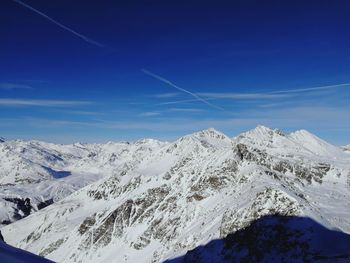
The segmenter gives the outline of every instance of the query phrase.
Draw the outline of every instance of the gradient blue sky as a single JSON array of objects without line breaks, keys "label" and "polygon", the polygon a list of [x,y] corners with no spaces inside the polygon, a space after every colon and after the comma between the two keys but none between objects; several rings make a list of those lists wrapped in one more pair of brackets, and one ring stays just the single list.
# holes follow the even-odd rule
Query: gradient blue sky
[{"label": "gradient blue sky", "polygon": [[[306,129],[335,144],[350,144],[350,85],[336,85],[350,83],[350,2],[338,0],[257,1],[250,0],[234,1],[86,1],[1,0],[0,8],[0,136],[7,138],[39,139],[64,143],[76,141],[101,142],[112,140],[131,140],[148,137],[170,140],[198,130],[213,127],[231,136],[260,124],[288,131]],[[142,68],[162,77],[164,81],[145,73]]]}]

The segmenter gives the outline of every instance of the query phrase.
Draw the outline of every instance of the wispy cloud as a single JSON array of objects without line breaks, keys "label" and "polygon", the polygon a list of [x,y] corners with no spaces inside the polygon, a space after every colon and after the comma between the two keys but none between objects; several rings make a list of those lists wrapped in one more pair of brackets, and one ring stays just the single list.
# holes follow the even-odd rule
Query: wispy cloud
[{"label": "wispy cloud", "polygon": [[12,0],[15,2],[27,8],[32,11],[48,20],[56,25],[69,32],[80,38],[90,44],[100,47],[104,47],[104,45],[80,33],[61,23],[42,12],[23,2],[19,0]]},{"label": "wispy cloud", "polygon": [[[190,103],[194,102],[198,102],[198,100],[196,99],[186,99],[188,100],[184,100],[170,101],[157,103],[156,105],[165,105],[180,104]],[[214,98],[208,98],[205,100],[217,100]]]},{"label": "wispy cloud", "polygon": [[101,112],[85,111],[69,110],[61,110],[58,112],[61,112],[67,114],[75,115],[90,116],[98,116],[103,115],[105,114]]},{"label": "wispy cloud", "polygon": [[259,93],[226,93],[228,92],[218,93],[205,92],[201,93],[197,93],[198,95],[206,98],[219,99],[233,99],[242,100],[263,99],[272,99],[287,98],[295,95],[285,94],[279,94]]},{"label": "wispy cloud", "polygon": [[161,114],[160,112],[144,112],[138,115],[141,117],[150,117],[162,115]]},{"label": "wispy cloud", "polygon": [[247,100],[263,100],[278,99],[282,99],[294,97],[298,96],[301,93],[307,93],[319,91],[323,90],[327,90],[350,86],[350,83],[343,83],[341,84],[337,84],[331,85],[321,86],[306,88],[296,89],[280,90],[267,92],[251,93],[243,93],[221,92],[205,92],[195,93],[198,95],[205,98],[206,100],[211,99],[224,99]]},{"label": "wispy cloud", "polygon": [[321,86],[306,88],[296,89],[282,90],[270,92],[269,94],[274,94],[291,93],[296,93],[309,92],[313,91],[326,90],[343,87],[350,86],[350,83],[344,83],[340,84],[336,84],[332,85]]},{"label": "wispy cloud", "polygon": [[[8,119],[2,124],[7,124],[12,121],[13,124],[26,123],[35,127],[40,124],[48,127],[65,126],[71,126],[90,127],[110,129],[140,129],[162,131],[185,131],[191,129],[198,130],[210,127],[214,127],[220,130],[233,129],[239,128],[244,129],[261,124],[272,127],[287,128],[308,128],[329,129],[330,126],[336,129],[342,128],[350,130],[349,122],[343,121],[347,119],[350,113],[350,109],[343,108],[341,109],[333,107],[310,107],[292,107],[286,108],[283,112],[279,110],[270,110],[257,112],[253,110],[242,114],[236,118],[218,118],[210,117],[202,119],[190,118],[174,118],[170,123],[168,118],[160,119],[156,122],[150,120],[140,121],[127,120],[123,121],[104,120],[84,121],[61,120],[47,119],[24,118],[20,119]],[[0,127],[2,122],[0,120]]]},{"label": "wispy cloud", "polygon": [[24,89],[32,89],[32,87],[28,85],[22,84],[11,83],[3,82],[4,83],[0,83],[0,89],[3,90],[7,90]]},{"label": "wispy cloud", "polygon": [[29,106],[50,107],[67,107],[74,106],[87,105],[92,103],[88,101],[79,101],[59,100],[45,100],[25,99],[20,99],[4,98],[0,98],[0,106]]},{"label": "wispy cloud", "polygon": [[40,84],[49,83],[49,82],[48,80],[38,79],[26,79],[22,81],[35,84]]},{"label": "wispy cloud", "polygon": [[172,108],[168,110],[171,112],[190,112],[194,113],[197,112],[201,112],[205,111],[203,109],[193,108]]},{"label": "wispy cloud", "polygon": [[162,93],[160,94],[155,94],[151,97],[157,98],[161,98],[159,99],[166,98],[172,98],[177,97],[181,94],[179,93]]},{"label": "wispy cloud", "polygon": [[220,107],[215,105],[204,99],[198,95],[194,93],[180,87],[168,80],[162,77],[147,70],[143,69],[142,68],[142,72],[162,82],[171,86],[180,91],[188,94],[195,98],[197,100],[202,102],[213,108],[225,111],[224,109]]},{"label": "wispy cloud", "polygon": [[[201,119],[188,117],[178,118],[172,118],[171,122],[168,118],[160,118],[156,120],[146,118],[136,121],[132,119],[120,120],[102,120],[80,121],[73,120],[36,118],[0,119],[0,126],[5,128],[18,127],[18,123],[23,127],[29,127],[35,129],[54,129],[56,132],[58,128],[68,128],[81,129],[85,131],[93,132],[94,136],[102,129],[111,130],[136,131],[144,131],[137,136],[143,137],[148,136],[148,131],[152,131],[152,134],[157,134],[168,141],[170,137],[176,138],[189,133],[210,127],[214,127],[230,135],[235,135],[243,131],[253,128],[257,125],[261,124],[267,126],[290,130],[294,130],[304,128],[312,131],[316,131],[320,134],[330,130],[334,130],[350,131],[350,122],[346,121],[350,113],[350,109],[346,108],[330,107],[315,107],[311,106],[301,107],[292,107],[282,109],[270,109],[262,111],[257,111],[253,109],[251,111],[243,112],[237,117],[220,118],[213,116]],[[337,143],[349,143],[348,138],[338,139],[333,137],[328,137],[333,141],[337,140]],[[122,139],[128,139],[127,135]],[[77,138],[71,141],[78,140]]]}]

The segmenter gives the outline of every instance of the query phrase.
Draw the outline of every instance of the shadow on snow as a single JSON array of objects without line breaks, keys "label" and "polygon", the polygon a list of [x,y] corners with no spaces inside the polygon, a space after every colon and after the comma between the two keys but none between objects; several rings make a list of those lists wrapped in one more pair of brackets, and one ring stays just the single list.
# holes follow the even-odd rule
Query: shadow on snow
[{"label": "shadow on snow", "polygon": [[196,248],[177,258],[172,259],[165,261],[168,263],[203,262],[239,262],[243,263],[266,262],[301,262],[318,262],[323,263],[350,262],[350,235],[336,230],[332,230],[328,229],[311,219],[305,217],[274,215],[270,215],[258,219],[245,228],[237,231],[229,235],[222,239],[212,240],[207,244]]}]

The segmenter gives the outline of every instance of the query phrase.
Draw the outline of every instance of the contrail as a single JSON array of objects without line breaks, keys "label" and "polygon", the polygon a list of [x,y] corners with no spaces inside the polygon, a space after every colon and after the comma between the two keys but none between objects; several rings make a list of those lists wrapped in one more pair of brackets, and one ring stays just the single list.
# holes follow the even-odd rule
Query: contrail
[{"label": "contrail", "polygon": [[104,45],[83,35],[64,25],[57,21],[40,11],[23,2],[19,0],[12,0],[15,2],[23,6],[40,15],[48,20],[53,23],[71,33],[77,36],[87,42],[91,44],[102,48]]},{"label": "contrail", "polygon": [[224,111],[226,110],[218,106],[212,104],[206,100],[195,94],[178,86],[170,81],[160,76],[149,71],[145,69],[141,69],[142,72],[154,78],[171,86],[177,89],[178,90],[188,94],[194,97],[198,101],[200,101],[204,103],[213,108]]},{"label": "contrail", "polygon": [[275,94],[284,93],[292,93],[305,92],[319,90],[324,90],[333,88],[346,86],[350,86],[350,83],[343,83],[341,84],[330,85],[324,86],[312,87],[308,88],[300,89],[284,90],[271,92],[269,92]]}]

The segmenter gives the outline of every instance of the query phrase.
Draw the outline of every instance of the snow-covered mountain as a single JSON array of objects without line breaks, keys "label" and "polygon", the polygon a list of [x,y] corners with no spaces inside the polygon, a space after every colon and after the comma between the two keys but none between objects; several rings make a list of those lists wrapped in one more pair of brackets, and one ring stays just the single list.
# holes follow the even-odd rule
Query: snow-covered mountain
[{"label": "snow-covered mountain", "polygon": [[[50,168],[56,171],[69,171],[73,174],[62,179],[69,178],[76,173],[83,175],[86,171],[106,175],[47,207],[2,229],[3,235],[9,243],[58,262],[160,262],[182,256],[188,251],[216,239],[224,239],[229,235],[247,227],[253,222],[268,215],[307,217],[328,228],[350,233],[350,155],[304,130],[288,134],[278,130],[259,126],[232,139],[212,128],[183,137],[172,143],[163,143],[147,140],[128,145],[123,144],[58,146],[47,144],[51,152],[60,150],[62,160]],[[33,153],[43,166],[45,161]],[[5,180],[10,181],[13,175],[8,175]]]},{"label": "snow-covered mountain", "polygon": [[344,150],[342,151],[345,151],[346,153],[350,153],[350,144],[348,145],[340,147]]},{"label": "snow-covered mountain", "polygon": [[79,143],[70,145],[60,145],[36,141],[17,141],[3,141],[0,145],[0,224],[7,224],[22,218],[42,208],[67,196],[77,190],[101,178],[123,171],[125,167],[132,167],[145,157],[152,150],[159,147],[163,143],[153,140],[143,140],[133,143],[129,143],[83,144]]}]

